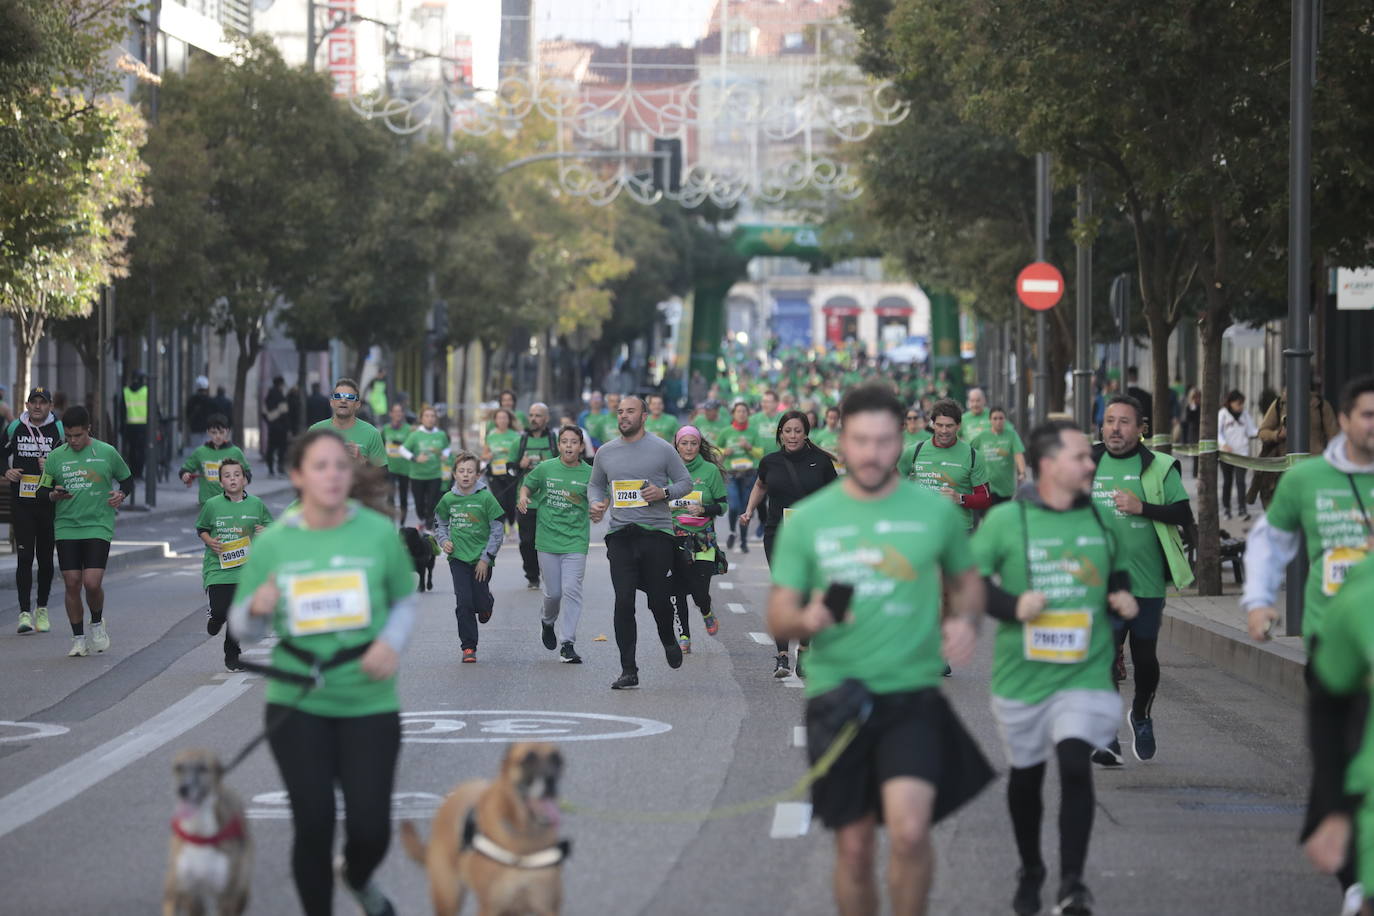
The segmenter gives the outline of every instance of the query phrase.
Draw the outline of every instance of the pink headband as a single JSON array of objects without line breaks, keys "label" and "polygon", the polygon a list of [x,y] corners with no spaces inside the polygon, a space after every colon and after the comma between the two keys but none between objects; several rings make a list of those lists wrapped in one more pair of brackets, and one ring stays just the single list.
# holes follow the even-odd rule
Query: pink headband
[{"label": "pink headband", "polygon": [[687,425],[680,428],[675,435],[674,445],[685,435],[691,435],[696,437],[700,440],[703,438],[701,432],[696,426],[691,425]]}]

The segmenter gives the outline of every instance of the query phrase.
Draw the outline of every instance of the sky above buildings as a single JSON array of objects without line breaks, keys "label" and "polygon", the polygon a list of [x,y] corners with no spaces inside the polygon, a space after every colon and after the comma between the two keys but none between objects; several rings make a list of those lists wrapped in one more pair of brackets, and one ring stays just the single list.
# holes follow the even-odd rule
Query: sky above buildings
[{"label": "sky above buildings", "polygon": [[605,45],[614,45],[630,39],[632,18],[634,43],[641,46],[690,45],[701,37],[716,0],[535,0],[535,15],[539,39],[563,38],[598,42]]}]

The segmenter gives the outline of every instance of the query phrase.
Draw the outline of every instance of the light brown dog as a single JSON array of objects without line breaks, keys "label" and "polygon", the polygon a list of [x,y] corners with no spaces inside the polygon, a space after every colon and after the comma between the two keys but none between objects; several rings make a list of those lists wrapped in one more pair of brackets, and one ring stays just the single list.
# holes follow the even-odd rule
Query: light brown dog
[{"label": "light brown dog", "polygon": [[481,916],[554,916],[561,908],[561,863],[568,849],[559,839],[558,783],[564,763],[557,747],[546,743],[516,743],[507,750],[498,779],[463,782],[450,791],[434,817],[427,847],[412,822],[401,824],[400,836],[409,855],[427,868],[435,916],[454,916],[459,912],[469,887],[477,897]]},{"label": "light brown dog", "polygon": [[173,764],[177,797],[176,809],[172,819],[169,864],[164,889],[163,916],[215,913],[219,916],[237,916],[246,910],[251,876],[252,850],[241,800],[221,781],[223,769],[218,757],[209,751],[195,749],[179,752]]}]

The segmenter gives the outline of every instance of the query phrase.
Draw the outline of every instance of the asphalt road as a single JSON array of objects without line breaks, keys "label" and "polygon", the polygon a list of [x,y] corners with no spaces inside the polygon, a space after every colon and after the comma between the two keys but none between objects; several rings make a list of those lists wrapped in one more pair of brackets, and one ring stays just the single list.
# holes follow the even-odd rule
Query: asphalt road
[{"label": "asphalt road", "polygon": [[[538,592],[526,591],[513,543],[497,561],[495,617],[483,629],[478,665],[460,666],[449,582],[440,568],[403,664],[402,697],[408,725],[398,777],[397,816],[426,817],[457,780],[494,775],[505,741],[523,734],[560,741],[568,762],[563,796],[585,808],[683,814],[666,824],[569,814],[563,824],[575,850],[565,870],[566,911],[573,914],[830,913],[831,840],[802,806],[767,802],[803,775],[803,752],[794,745],[803,700],[799,682],[771,679],[771,648],[759,643],[767,578],[761,550],[731,557],[734,569],[714,590],[723,627],[715,639],[699,631],[683,669],[669,671],[642,610],[639,691],[613,692],[607,687],[618,672],[604,550],[594,545],[587,576],[588,603],[577,644],[586,664],[565,666],[539,643]],[[107,654],[70,660],[59,610],[50,635],[17,637],[12,597],[0,602],[0,910],[18,914],[123,914],[152,912],[159,906],[172,804],[170,759],[179,748],[201,746],[229,757],[261,725],[260,679],[221,671],[219,642],[204,636],[198,558],[162,561],[110,577],[106,613],[113,644]],[[1312,874],[1295,844],[1306,773],[1299,709],[1166,648],[1163,684],[1155,708],[1160,757],[1098,776],[1098,812],[1087,880],[1106,914],[1298,914],[1338,911],[1335,883]],[[932,914],[1008,913],[1016,859],[1000,781],[937,831],[938,866]],[[289,874],[290,825],[274,764],[260,749],[230,779],[249,804],[257,867],[250,913],[298,913]],[[945,682],[949,695],[1000,771],[1005,769],[987,703],[989,638],[974,665]],[[378,876],[403,914],[429,911],[423,873],[394,847]],[[741,816],[706,821],[692,814],[759,799],[766,802]],[[1047,792],[1046,852],[1054,869],[1057,792]],[[164,518],[168,532],[190,526]],[[340,894],[337,912],[354,912]]]}]

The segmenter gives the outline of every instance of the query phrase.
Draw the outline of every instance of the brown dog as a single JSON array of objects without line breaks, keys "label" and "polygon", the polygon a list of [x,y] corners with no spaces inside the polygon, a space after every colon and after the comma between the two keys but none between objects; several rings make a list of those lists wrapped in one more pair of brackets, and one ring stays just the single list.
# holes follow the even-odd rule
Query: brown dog
[{"label": "brown dog", "polygon": [[558,782],[564,761],[556,747],[546,743],[516,743],[507,750],[497,780],[462,782],[450,792],[435,815],[427,848],[411,822],[401,824],[401,838],[409,856],[427,867],[435,916],[456,916],[470,887],[477,897],[481,916],[518,916],[524,914],[551,916],[561,910],[561,861],[566,857],[567,845],[559,840]]},{"label": "brown dog", "polygon": [[237,916],[246,910],[251,876],[252,851],[241,801],[221,780],[223,769],[218,757],[206,750],[184,750],[175,757],[173,765],[178,802],[172,820],[169,865],[164,888],[163,915],[215,913],[219,916]]}]

